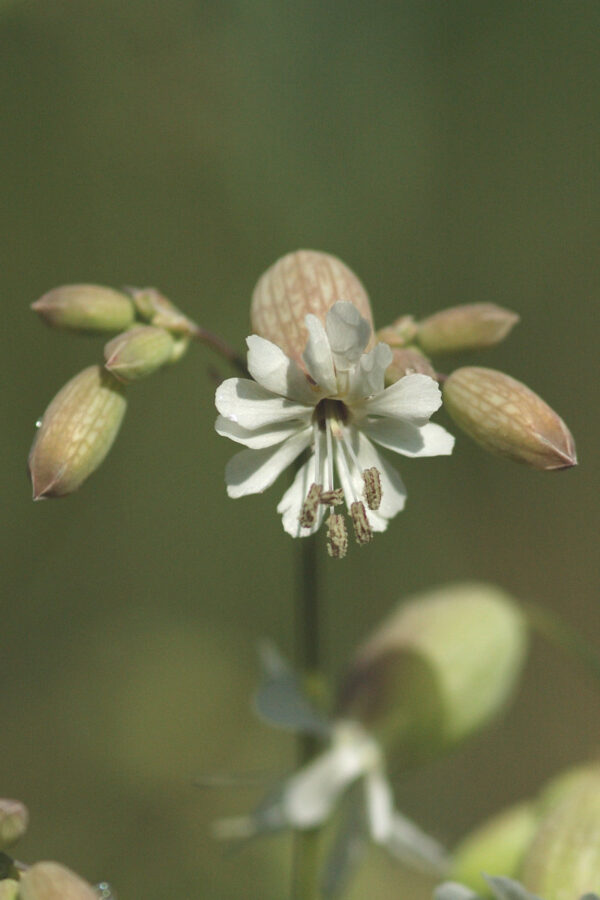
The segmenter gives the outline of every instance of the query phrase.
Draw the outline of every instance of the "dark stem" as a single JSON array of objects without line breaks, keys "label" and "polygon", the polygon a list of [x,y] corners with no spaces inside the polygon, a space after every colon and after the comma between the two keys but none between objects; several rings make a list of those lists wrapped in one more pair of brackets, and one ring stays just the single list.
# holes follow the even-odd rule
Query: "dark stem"
[{"label": "dark stem", "polygon": [[528,602],[524,606],[529,625],[552,645],[562,651],[568,657],[579,663],[593,678],[596,682],[600,683],[600,655],[595,647],[590,644],[581,634],[581,633],[563,620],[555,613],[536,603]]},{"label": "dark stem", "polygon": [[[317,682],[319,676],[320,656],[317,557],[317,542],[315,536],[299,539],[299,560],[295,590],[294,629],[296,666],[302,673],[305,685],[310,694],[311,685]],[[294,836],[292,900],[316,900],[318,893],[319,829],[296,831]],[[298,765],[303,766],[314,757],[317,749],[317,739],[310,735],[300,735],[298,746]]]},{"label": "dark stem", "polygon": [[195,329],[190,336],[194,339],[206,345],[226,359],[243,377],[248,377],[248,371],[244,359],[228,344],[220,337],[200,326],[195,325]]}]

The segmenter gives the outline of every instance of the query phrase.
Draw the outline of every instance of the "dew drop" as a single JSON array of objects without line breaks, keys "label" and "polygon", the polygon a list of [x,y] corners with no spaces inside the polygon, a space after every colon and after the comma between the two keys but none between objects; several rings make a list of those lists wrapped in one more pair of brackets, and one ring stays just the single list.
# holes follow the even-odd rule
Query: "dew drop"
[{"label": "dew drop", "polygon": [[43,420],[41,418],[37,420],[35,424],[36,429],[39,429],[42,425]]},{"label": "dew drop", "polygon": [[117,900],[117,896],[108,882],[101,882],[95,886],[95,890],[98,896],[99,900]]}]

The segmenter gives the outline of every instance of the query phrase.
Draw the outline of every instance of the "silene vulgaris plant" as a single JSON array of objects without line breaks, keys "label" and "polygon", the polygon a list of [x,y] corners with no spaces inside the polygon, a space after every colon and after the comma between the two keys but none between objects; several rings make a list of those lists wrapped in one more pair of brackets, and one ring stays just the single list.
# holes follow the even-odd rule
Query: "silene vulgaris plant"
[{"label": "silene vulgaris plant", "polygon": [[[410,481],[411,458],[451,455],[456,437],[432,419],[443,403],[455,426],[489,452],[546,472],[576,465],[575,443],[565,423],[536,393],[506,373],[471,365],[441,375],[436,358],[458,351],[479,351],[503,341],[518,321],[517,314],[490,303],[461,305],[421,319],[405,312],[385,327],[376,328],[368,295],[358,277],[335,256],[303,249],[278,259],[258,280],[250,304],[250,330],[244,355],[186,315],[156,289],[69,285],[51,290],[31,306],[47,325],[78,334],[106,335],[105,355],[75,376],[57,393],[39,422],[28,462],[35,501],[67,495],[78,489],[103,461],[116,438],[136,381],[175,364],[194,343],[201,343],[228,363],[235,373],[216,387],[216,432],[241,447],[224,464],[225,491],[233,500],[268,490],[290,466],[295,474],[276,507],[292,549],[302,557],[302,582],[295,593],[298,658],[290,665],[270,643],[261,645],[261,680],[253,698],[256,712],[265,723],[297,735],[299,764],[253,808],[213,824],[216,837],[232,842],[285,831],[295,834],[291,897],[338,898],[369,845],[376,845],[402,865],[420,869],[435,883],[434,900],[592,900],[600,890],[600,768],[594,761],[559,776],[536,797],[501,811],[450,850],[397,809],[391,772],[407,772],[454,749],[503,713],[520,679],[532,628],[568,649],[578,642],[559,638],[569,630],[537,608],[484,581],[439,585],[400,602],[352,655],[326,709],[310,689],[320,669],[319,608],[324,603],[317,577],[321,531],[328,556],[341,561],[353,543],[364,547],[403,510],[407,494],[397,463]],[[4,853],[0,879],[0,900],[81,900],[115,896],[106,882],[93,886],[56,862],[20,863]],[[0,850],[8,849],[26,831],[27,811],[17,800],[0,800]]]}]

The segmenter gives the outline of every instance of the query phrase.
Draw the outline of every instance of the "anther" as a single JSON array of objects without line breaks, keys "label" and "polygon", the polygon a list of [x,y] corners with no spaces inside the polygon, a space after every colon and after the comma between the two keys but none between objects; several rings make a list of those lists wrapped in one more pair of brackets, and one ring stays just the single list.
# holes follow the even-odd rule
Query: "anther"
[{"label": "anther", "polygon": [[368,521],[364,504],[360,501],[356,501],[351,504],[350,512],[353,524],[356,542],[359,544],[365,544],[371,541],[373,537],[373,533]]},{"label": "anther", "polygon": [[320,497],[320,503],[324,505],[335,507],[343,503],[344,497],[343,489],[341,488],[326,491],[322,491]]},{"label": "anther", "polygon": [[364,485],[364,489],[363,494],[365,498],[367,505],[370,510],[378,510],[380,506],[382,497],[382,492],[380,474],[376,467],[372,467],[364,470],[362,474]]},{"label": "anther", "polygon": [[347,553],[348,541],[347,529],[343,515],[333,513],[327,520],[327,548],[329,556],[333,558],[343,558]]},{"label": "anther", "polygon": [[300,512],[299,519],[301,527],[306,528],[310,528],[314,525],[316,518],[323,486],[313,483],[309,490]]}]

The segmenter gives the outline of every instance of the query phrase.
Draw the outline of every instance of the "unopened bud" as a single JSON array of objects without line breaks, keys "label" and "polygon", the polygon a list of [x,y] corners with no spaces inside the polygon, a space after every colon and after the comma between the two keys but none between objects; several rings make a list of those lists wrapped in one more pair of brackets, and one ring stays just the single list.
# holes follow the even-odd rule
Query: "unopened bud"
[{"label": "unopened bud", "polygon": [[82,284],[58,287],[52,290],[33,303],[31,307],[48,324],[55,327],[78,332],[93,334],[109,331],[119,331],[129,327],[133,323],[135,316],[135,309],[131,299],[125,294],[107,287]]},{"label": "unopened bud", "polygon": [[513,600],[501,590],[490,585],[476,583],[442,587],[401,604],[358,652],[341,686],[338,713],[341,717],[358,719],[386,744],[394,744],[403,764],[421,763],[458,743],[499,714],[512,694],[522,668],[527,646],[527,630],[523,614]]},{"label": "unopened bud", "polygon": [[19,882],[12,879],[4,879],[0,881],[0,900],[16,900],[20,897],[19,892]]},{"label": "unopened bud", "polygon": [[315,314],[324,324],[328,310],[339,300],[351,302],[372,327],[372,314],[368,296],[360,280],[347,266],[334,256],[325,253],[309,250],[301,250],[286,255],[274,263],[260,278],[253,292],[251,307],[251,325],[254,332],[278,345],[284,353],[304,367],[302,356],[306,346],[308,336],[305,320],[306,314]]},{"label": "unopened bud", "polygon": [[539,817],[534,803],[520,803],[504,810],[487,821],[469,834],[454,851],[452,866],[449,874],[451,878],[486,896],[489,889],[482,873],[500,873],[504,876],[514,878],[518,877],[523,859],[535,833]]},{"label": "unopened bud", "polygon": [[126,402],[121,383],[100,366],[91,366],[75,376],[60,390],[43,415],[29,455],[29,467],[34,500],[66,495],[74,492],[103,461],[116,437],[126,409]]},{"label": "unopened bud", "polygon": [[436,375],[435,370],[428,359],[421,351],[414,347],[409,347],[405,348],[392,348],[392,362],[388,367],[385,374],[386,384],[393,384],[405,375],[417,373],[425,374],[435,379]]},{"label": "unopened bud", "polygon": [[491,303],[475,303],[462,305],[440,311],[418,323],[416,340],[427,354],[448,353],[483,348],[497,344],[505,338],[519,320],[519,316],[515,313]]},{"label": "unopened bud", "polygon": [[0,801],[0,851],[9,847],[20,839],[26,832],[28,821],[28,811],[24,804],[19,801],[1,798]]},{"label": "unopened bud", "polygon": [[93,887],[67,868],[55,862],[38,862],[29,868],[21,879],[19,896],[20,900],[98,900],[98,896]]},{"label": "unopened bud", "polygon": [[118,378],[125,382],[131,382],[148,376],[172,360],[175,346],[175,339],[170,333],[162,328],[151,326],[140,325],[130,329],[116,337],[104,346],[105,367]]},{"label": "unopened bud", "polygon": [[412,343],[416,337],[417,331],[417,325],[412,315],[407,315],[399,318],[390,325],[385,327],[377,332],[377,339],[387,344],[393,348],[400,348]]},{"label": "unopened bud", "polygon": [[444,406],[454,420],[467,434],[488,451],[542,470],[568,468],[576,465],[577,461],[574,439],[565,423],[541,398],[523,384],[501,372],[480,367],[464,367],[457,370],[448,377],[443,386]]},{"label": "unopened bud", "polygon": [[525,856],[521,878],[526,888],[548,900],[578,900],[583,894],[600,892],[600,766],[590,766],[586,774],[573,779],[569,787],[551,807],[539,824],[533,841]]},{"label": "unopened bud", "polygon": [[191,336],[198,330],[195,323],[181,312],[171,301],[154,288],[128,288],[129,292],[139,316],[147,322],[152,325],[166,329],[180,335]]}]

